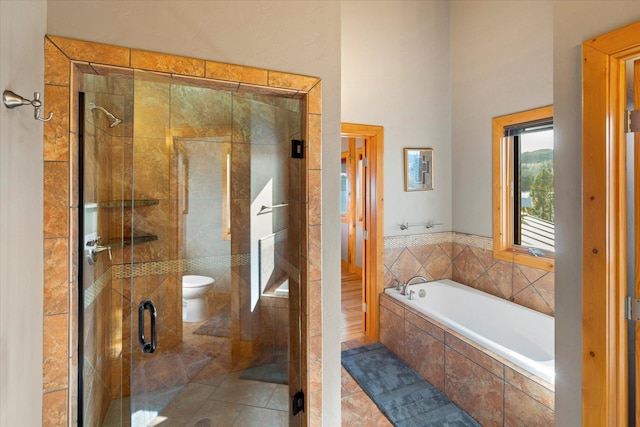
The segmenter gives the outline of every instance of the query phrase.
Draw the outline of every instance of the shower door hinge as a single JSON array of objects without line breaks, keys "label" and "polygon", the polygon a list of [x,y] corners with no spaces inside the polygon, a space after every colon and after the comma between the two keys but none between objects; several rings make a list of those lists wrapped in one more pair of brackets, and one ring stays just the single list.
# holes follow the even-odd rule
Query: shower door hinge
[{"label": "shower door hinge", "polygon": [[368,311],[368,304],[365,302],[361,303],[363,304],[363,312],[367,313]]},{"label": "shower door hinge", "polygon": [[626,296],[625,299],[624,315],[626,320],[640,321],[640,300]]},{"label": "shower door hinge", "polygon": [[625,133],[631,133],[640,132],[640,110],[626,110],[624,114],[624,127]]},{"label": "shower door hinge", "polygon": [[369,238],[369,234],[368,230],[364,230],[363,233],[363,238],[364,240],[368,240]]},{"label": "shower door hinge", "polygon": [[302,140],[296,140],[294,139],[291,141],[292,145],[291,158],[297,159],[301,159],[304,158],[304,141]]},{"label": "shower door hinge", "polygon": [[294,416],[298,414],[299,412],[304,410],[304,394],[302,390],[300,390],[296,393],[295,393],[292,399],[292,415]]},{"label": "shower door hinge", "polygon": [[368,168],[369,166],[368,157],[364,157],[363,160],[363,166],[364,168]]}]

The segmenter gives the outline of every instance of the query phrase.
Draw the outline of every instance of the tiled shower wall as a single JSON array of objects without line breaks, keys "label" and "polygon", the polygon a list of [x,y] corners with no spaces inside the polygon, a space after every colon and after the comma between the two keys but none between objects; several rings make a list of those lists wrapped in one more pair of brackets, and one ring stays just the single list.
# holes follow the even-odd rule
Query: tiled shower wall
[{"label": "tiled shower wall", "polygon": [[[322,338],[321,303],[322,299],[320,211],[321,203],[321,154],[322,92],[320,79],[276,71],[240,66],[55,37],[47,36],[45,40],[45,97],[49,110],[54,112],[53,120],[44,124],[44,216],[43,220],[44,250],[43,425],[50,426],[74,425],[77,397],[77,327],[78,311],[76,295],[77,260],[73,242],[77,240],[77,183],[72,172],[77,166],[77,112],[69,106],[77,103],[77,89],[83,84],[76,79],[84,73],[131,76],[136,68],[171,74],[174,81],[191,81],[195,78],[209,86],[240,93],[257,92],[305,100],[304,105],[302,135],[306,135],[305,148],[307,155],[300,165],[302,196],[300,217],[302,249],[300,255],[301,272],[300,283],[292,283],[290,299],[300,300],[301,312],[290,310],[292,332],[302,337],[303,345],[295,359],[301,358],[302,376],[301,387],[305,392],[308,410],[303,415],[302,425],[321,423],[322,403]],[[125,290],[121,277],[113,280],[114,287]],[[127,299],[119,297],[124,310],[128,312]],[[82,71],[72,76],[71,70]]]},{"label": "tiled shower wall", "polygon": [[394,285],[394,279],[405,281],[415,275],[421,275],[430,280],[439,279],[450,279],[496,296],[549,315],[555,315],[555,298],[554,273],[506,261],[498,260],[493,257],[492,239],[480,236],[451,232],[429,234],[385,237],[384,262],[384,279],[385,287]]}]

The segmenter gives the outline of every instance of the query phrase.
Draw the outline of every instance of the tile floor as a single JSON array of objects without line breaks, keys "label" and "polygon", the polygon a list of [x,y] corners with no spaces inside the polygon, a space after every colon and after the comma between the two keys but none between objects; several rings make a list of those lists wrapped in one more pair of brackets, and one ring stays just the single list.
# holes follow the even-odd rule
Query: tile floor
[{"label": "tile floor", "polygon": [[289,396],[288,385],[240,378],[246,368],[263,364],[266,358],[248,354],[231,354],[230,339],[192,334],[201,323],[184,323],[184,341],[174,349],[154,355],[138,364],[133,374],[145,379],[142,385],[132,385],[133,397],[113,401],[102,427],[177,426],[197,427],[222,426],[289,426]]},{"label": "tile floor", "polygon": [[133,410],[131,426],[141,426],[160,426],[165,427],[180,426],[195,427],[230,426],[288,426],[288,386],[286,385],[246,380],[239,378],[241,371],[207,380],[190,382],[186,385],[167,390],[152,392],[119,401],[114,402],[104,423],[104,427],[118,427],[123,426],[132,407],[145,407],[145,410]]},{"label": "tile floor", "polygon": [[[182,355],[184,351],[190,355],[191,365],[180,368],[180,363],[166,364],[167,371],[159,374],[163,382],[155,389],[138,393],[134,397],[113,401],[102,427],[127,427],[150,426],[170,427],[177,426],[197,427],[230,426],[266,426],[283,427],[288,426],[289,401],[287,385],[240,379],[243,367],[248,364],[248,359],[232,361],[225,348],[225,339],[191,334],[199,324],[186,324],[184,337],[190,337],[180,348]],[[344,368],[342,368],[341,391],[342,426],[388,426],[392,425]],[[342,343],[342,350],[363,346],[374,342],[363,336]],[[206,347],[211,347],[212,339],[216,344],[216,352],[207,351]],[[199,370],[196,375],[190,374],[196,364]],[[133,406],[134,411],[130,424],[128,419]]]}]

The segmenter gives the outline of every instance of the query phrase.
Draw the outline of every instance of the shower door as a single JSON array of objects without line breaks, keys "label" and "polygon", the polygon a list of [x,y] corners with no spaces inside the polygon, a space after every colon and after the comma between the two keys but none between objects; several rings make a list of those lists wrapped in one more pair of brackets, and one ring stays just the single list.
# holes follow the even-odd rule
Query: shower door
[{"label": "shower door", "polygon": [[[300,417],[290,416],[291,395],[300,388],[299,347],[299,280],[301,209],[300,159],[291,159],[291,139],[300,139],[301,108],[298,100],[217,90],[198,86],[198,81],[178,81],[168,75],[136,71],[134,78],[132,149],[133,155],[130,215],[125,215],[125,228],[130,230],[130,301],[123,323],[130,326],[129,349],[123,355],[127,367],[124,382],[129,384],[131,425],[287,425],[299,423]],[[193,281],[203,284],[194,289]]]},{"label": "shower door", "polygon": [[125,248],[124,213],[131,198],[126,176],[130,177],[131,139],[125,134],[131,128],[121,120],[130,108],[133,88],[132,80],[85,74],[81,87],[84,91],[78,94],[77,158],[77,194],[79,210],[77,239],[78,295],[77,307],[78,311],[78,425],[94,426],[101,425],[109,412],[112,425],[122,425],[122,419],[128,419],[122,412],[122,401],[125,394],[123,380],[123,331],[122,314],[129,286],[122,273],[124,264],[128,263]]},{"label": "shower door", "polygon": [[[78,196],[80,229],[78,235],[79,294],[78,354],[78,425],[92,426],[203,425],[299,425],[302,417],[290,414],[292,397],[300,388],[300,255],[303,208],[300,159],[291,158],[292,140],[301,140],[302,106],[299,100],[201,87],[197,79],[180,81],[170,75],[137,71],[110,76],[85,74],[80,85],[78,119]],[[202,283],[201,287],[186,286],[194,277]]]}]

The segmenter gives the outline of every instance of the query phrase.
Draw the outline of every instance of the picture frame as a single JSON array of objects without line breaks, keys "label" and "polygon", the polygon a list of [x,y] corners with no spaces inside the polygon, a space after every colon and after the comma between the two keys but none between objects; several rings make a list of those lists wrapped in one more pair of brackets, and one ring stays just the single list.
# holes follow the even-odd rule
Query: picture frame
[{"label": "picture frame", "polygon": [[404,148],[404,166],[405,170],[404,189],[405,192],[416,191],[424,191],[433,190],[433,149],[429,148]]}]

